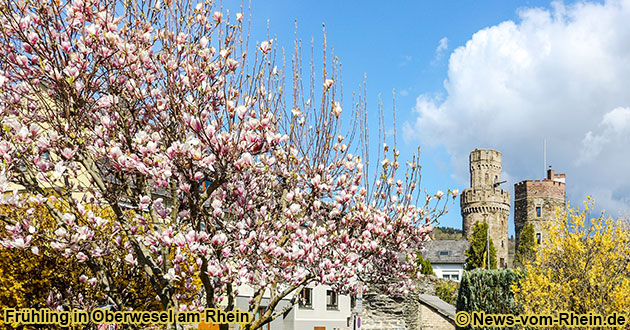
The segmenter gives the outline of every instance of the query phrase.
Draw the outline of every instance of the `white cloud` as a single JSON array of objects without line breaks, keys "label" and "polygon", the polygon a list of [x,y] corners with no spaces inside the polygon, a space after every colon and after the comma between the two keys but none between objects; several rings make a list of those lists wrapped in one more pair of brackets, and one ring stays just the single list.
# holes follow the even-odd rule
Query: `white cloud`
[{"label": "white cloud", "polygon": [[581,154],[576,163],[580,165],[585,162],[592,161],[599,156],[603,149],[607,147],[613,147],[613,149],[621,149],[628,146],[628,138],[630,135],[630,108],[618,107],[605,114],[598,127],[599,132],[595,133],[592,131],[587,132],[582,142],[582,147]]},{"label": "white cloud", "polygon": [[411,55],[405,55],[401,57],[401,61],[398,63],[398,67],[403,67],[408,65],[412,62],[413,58]]},{"label": "white cloud", "polygon": [[547,139],[547,159],[557,172],[567,172],[567,196],[574,202],[580,202],[586,194],[591,194],[599,205],[610,211],[629,210],[630,204],[630,109],[630,0],[620,0],[601,3],[579,3],[568,6],[558,2],[552,4],[552,9],[522,9],[517,22],[509,21],[478,31],[465,45],[454,50],[449,59],[448,78],[445,82],[446,95],[441,99],[428,94],[418,96],[415,108],[418,118],[406,126],[405,135],[408,139],[418,138],[423,145],[435,146],[442,145],[449,151],[459,182],[468,183],[468,153],[476,147],[494,148],[503,152],[503,170],[512,180],[538,179],[543,176],[542,142]]},{"label": "white cloud", "polygon": [[437,47],[435,51],[435,60],[439,60],[448,49],[448,38],[446,37],[442,37],[444,38],[440,39]]}]

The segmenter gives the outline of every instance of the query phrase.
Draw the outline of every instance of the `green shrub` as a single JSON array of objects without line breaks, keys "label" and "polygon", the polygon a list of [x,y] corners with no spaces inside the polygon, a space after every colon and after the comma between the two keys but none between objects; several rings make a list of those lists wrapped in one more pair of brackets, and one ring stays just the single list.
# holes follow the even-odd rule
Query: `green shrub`
[{"label": "green shrub", "polygon": [[436,295],[442,300],[452,305],[456,303],[458,296],[459,283],[453,281],[447,280],[441,280],[436,288]]},{"label": "green shrub", "polygon": [[[521,279],[521,274],[510,269],[492,270],[487,270],[479,269],[469,272],[465,272],[461,280],[456,307],[457,311],[465,311],[471,313],[475,311],[481,311],[492,314],[518,314],[519,310],[514,301],[514,294],[510,287]],[[469,326],[457,329],[473,329]],[[474,328],[477,329],[486,329],[484,328]]]}]

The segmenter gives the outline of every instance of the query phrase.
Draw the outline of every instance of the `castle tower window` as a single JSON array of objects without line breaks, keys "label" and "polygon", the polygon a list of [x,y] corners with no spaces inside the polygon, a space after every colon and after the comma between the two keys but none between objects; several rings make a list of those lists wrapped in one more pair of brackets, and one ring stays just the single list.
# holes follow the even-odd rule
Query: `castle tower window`
[{"label": "castle tower window", "polygon": [[536,238],[537,244],[541,244],[541,233],[536,233]]},{"label": "castle tower window", "polygon": [[541,207],[536,207],[536,215],[537,217],[541,217]]}]

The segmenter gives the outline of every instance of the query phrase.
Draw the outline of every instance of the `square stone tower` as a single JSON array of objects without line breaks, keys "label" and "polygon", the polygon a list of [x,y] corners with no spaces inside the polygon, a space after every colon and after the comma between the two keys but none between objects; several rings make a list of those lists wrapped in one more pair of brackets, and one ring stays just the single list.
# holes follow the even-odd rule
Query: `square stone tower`
[{"label": "square stone tower", "polygon": [[551,168],[547,172],[547,178],[540,180],[527,180],[516,183],[514,187],[515,201],[514,205],[515,209],[514,216],[516,245],[517,249],[520,241],[520,235],[524,225],[528,222],[532,223],[534,230],[535,240],[542,245],[547,238],[544,231],[543,224],[555,217],[557,208],[564,210],[566,206],[566,174],[555,174]]},{"label": "square stone tower", "polygon": [[500,152],[492,149],[474,149],[470,155],[470,187],[463,191],[460,198],[460,202],[463,225],[463,234],[468,240],[472,234],[476,222],[488,222],[489,233],[497,253],[497,266],[502,268],[507,266],[508,254],[508,224],[510,209],[510,196],[508,191],[504,191],[500,186],[500,180],[502,156]]}]

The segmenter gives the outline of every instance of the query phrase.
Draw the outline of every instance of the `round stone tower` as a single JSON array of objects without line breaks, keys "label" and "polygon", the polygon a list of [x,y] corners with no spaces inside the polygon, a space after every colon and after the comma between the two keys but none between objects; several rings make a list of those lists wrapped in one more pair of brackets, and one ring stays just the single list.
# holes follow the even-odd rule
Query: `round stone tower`
[{"label": "round stone tower", "polygon": [[499,151],[488,149],[476,149],[470,153],[470,183],[471,187],[464,190],[461,195],[460,202],[463,225],[463,234],[468,239],[472,235],[475,223],[480,222],[487,222],[489,227],[489,234],[497,251],[497,267],[506,267],[508,258],[508,222],[510,210],[510,196],[508,191],[504,191],[500,186],[501,162],[502,157]]}]

